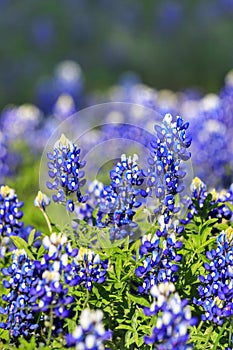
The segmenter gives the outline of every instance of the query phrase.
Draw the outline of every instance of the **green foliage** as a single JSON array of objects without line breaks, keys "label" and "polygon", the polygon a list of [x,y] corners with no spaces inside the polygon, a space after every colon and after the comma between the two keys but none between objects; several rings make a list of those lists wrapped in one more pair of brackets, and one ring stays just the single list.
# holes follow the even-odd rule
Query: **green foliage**
[{"label": "green foliage", "polygon": [[[18,346],[9,343],[9,335],[8,331],[0,329],[0,349],[24,350],[47,349],[65,349],[65,333],[72,333],[76,326],[81,312],[86,307],[103,310],[105,328],[113,330],[113,338],[106,343],[109,348],[115,350],[124,349],[135,350],[133,349],[152,350],[151,346],[144,344],[144,335],[150,335],[156,322],[156,316],[146,317],[143,311],[143,307],[150,307],[152,300],[151,295],[138,295],[137,286],[139,280],[135,275],[135,269],[140,261],[139,256],[140,238],[131,243],[128,238],[112,244],[110,240],[106,229],[100,230],[89,226],[84,222],[79,220],[78,239],[72,241],[73,247],[87,246],[93,240],[93,249],[98,253],[102,259],[108,259],[109,263],[106,282],[102,284],[94,284],[92,292],[88,292],[83,286],[69,287],[69,293],[74,296],[74,317],[65,321],[64,334],[54,339],[47,345],[47,339],[38,339],[32,336],[30,342],[20,337]],[[208,219],[208,213],[211,208],[211,197],[208,196],[203,208],[199,208],[197,203],[195,203],[198,213],[189,224],[185,226],[185,230],[182,236],[183,246],[179,253],[183,255],[179,270],[179,278],[176,284],[176,288],[182,299],[187,298],[193,314],[199,319],[199,324],[190,328],[190,342],[194,344],[194,349],[199,350],[224,350],[231,342],[232,325],[227,319],[221,327],[211,323],[200,321],[202,309],[193,304],[193,297],[197,295],[197,288],[199,284],[198,276],[204,272],[203,263],[209,261],[206,257],[206,251],[215,247],[216,235],[228,227],[230,223],[219,223],[217,219]],[[12,243],[19,249],[24,249],[30,258],[40,260],[45,251],[42,245],[39,249],[34,248],[35,230],[30,231],[28,243],[18,236],[11,236]],[[4,261],[0,261],[0,267],[7,266],[11,263],[11,254],[7,254]],[[140,227],[145,231],[153,234],[156,230],[156,226],[147,225]],[[0,278],[0,296],[6,292]],[[48,234],[48,228],[41,224],[44,229],[42,237]],[[0,315],[0,323],[5,318]],[[227,204],[232,211],[232,204]]]}]

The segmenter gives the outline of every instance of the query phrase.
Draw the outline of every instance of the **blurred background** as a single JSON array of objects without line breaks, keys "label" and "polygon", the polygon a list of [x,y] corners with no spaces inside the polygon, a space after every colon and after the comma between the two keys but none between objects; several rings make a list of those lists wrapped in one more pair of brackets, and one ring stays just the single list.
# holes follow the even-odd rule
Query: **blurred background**
[{"label": "blurred background", "polygon": [[[118,101],[136,103],[152,109],[162,115],[168,112],[174,115],[180,114],[190,122],[190,130],[193,140],[191,151],[194,174],[200,176],[207,184],[209,188],[228,189],[233,180],[233,70],[233,23],[233,0],[58,0],[42,0],[38,1],[24,0],[0,0],[0,185],[6,183],[15,188],[20,199],[25,200],[26,223],[41,226],[41,218],[32,204],[39,187],[39,165],[42,152],[51,134],[63,120],[83,108],[103,102]],[[124,115],[120,118],[122,123],[135,120],[133,115]],[[146,123],[154,123],[153,117],[148,116],[148,120],[140,120],[143,128]],[[105,136],[117,131],[110,128],[101,137]],[[89,148],[96,146],[94,137],[90,142]]]},{"label": "blurred background", "polygon": [[190,87],[196,87],[205,92],[217,92],[223,83],[224,76],[233,66],[233,0],[149,0],[145,1],[137,0],[58,0],[42,0],[38,1],[22,0],[0,0],[0,108],[10,103],[36,102],[36,89],[39,83],[51,74],[56,64],[63,60],[71,59],[79,63],[85,73],[86,90],[90,91],[94,89],[104,89],[116,82],[121,73],[129,70],[137,72],[144,83],[157,88],[168,88],[174,90],[180,90]]}]

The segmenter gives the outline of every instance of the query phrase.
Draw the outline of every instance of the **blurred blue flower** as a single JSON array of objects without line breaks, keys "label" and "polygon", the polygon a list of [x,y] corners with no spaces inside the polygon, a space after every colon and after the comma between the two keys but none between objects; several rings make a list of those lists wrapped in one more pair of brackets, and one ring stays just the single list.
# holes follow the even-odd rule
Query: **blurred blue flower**
[{"label": "blurred blue flower", "polygon": [[111,339],[111,331],[105,330],[102,322],[103,316],[103,312],[100,310],[94,310],[84,309],[80,315],[79,324],[74,330],[72,334],[68,334],[66,337],[67,345],[69,347],[76,347],[76,349],[91,350],[103,350],[106,348],[104,344],[105,341]]},{"label": "blurred blue flower", "polygon": [[192,345],[187,344],[189,340],[189,328],[196,324],[196,319],[191,316],[191,312],[187,304],[187,300],[181,300],[179,294],[176,292],[173,283],[161,283],[157,286],[153,286],[151,289],[151,295],[153,296],[154,300],[150,308],[145,308],[144,311],[145,315],[149,316],[156,315],[157,319],[151,337],[145,335],[145,344],[153,344],[154,349],[161,350],[189,350],[194,349]]}]

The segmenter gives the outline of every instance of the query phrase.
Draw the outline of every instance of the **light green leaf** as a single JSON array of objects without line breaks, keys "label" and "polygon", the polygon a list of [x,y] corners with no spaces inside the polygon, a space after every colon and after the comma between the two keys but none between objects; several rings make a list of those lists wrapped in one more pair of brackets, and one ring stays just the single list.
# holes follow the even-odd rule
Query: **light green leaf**
[{"label": "light green leaf", "polygon": [[140,296],[135,296],[129,293],[127,293],[128,298],[134,302],[138,304],[146,307],[150,307],[150,305],[149,301],[144,298]]},{"label": "light green leaf", "polygon": [[16,236],[10,236],[10,238],[18,249],[24,249],[30,259],[34,260],[35,258],[32,253],[28,247],[28,245],[26,241],[20,237]]},{"label": "light green leaf", "polygon": [[33,245],[35,236],[36,229],[32,229],[29,235],[28,241],[28,245],[31,246]]}]

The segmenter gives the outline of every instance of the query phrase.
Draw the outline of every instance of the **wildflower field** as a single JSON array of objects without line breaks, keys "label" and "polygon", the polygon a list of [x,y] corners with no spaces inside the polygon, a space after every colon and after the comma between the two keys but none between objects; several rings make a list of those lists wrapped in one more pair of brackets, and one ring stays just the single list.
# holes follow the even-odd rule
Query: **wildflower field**
[{"label": "wildflower field", "polygon": [[82,69],[73,60],[59,63],[51,80],[56,87],[52,101],[46,94],[47,111],[40,105],[24,105],[6,107],[1,114],[0,156],[0,349],[59,349],[74,348],[78,350],[125,349],[198,349],[229,350],[233,348],[232,332],[233,296],[233,187],[231,183],[233,178],[233,72],[229,73],[219,94],[197,95],[156,90],[143,84],[133,75],[125,75],[121,82],[101,94],[84,93]]},{"label": "wildflower field", "polygon": [[0,350],[192,350],[233,350],[233,44],[233,0],[60,0],[20,1],[0,0],[0,308]]}]

